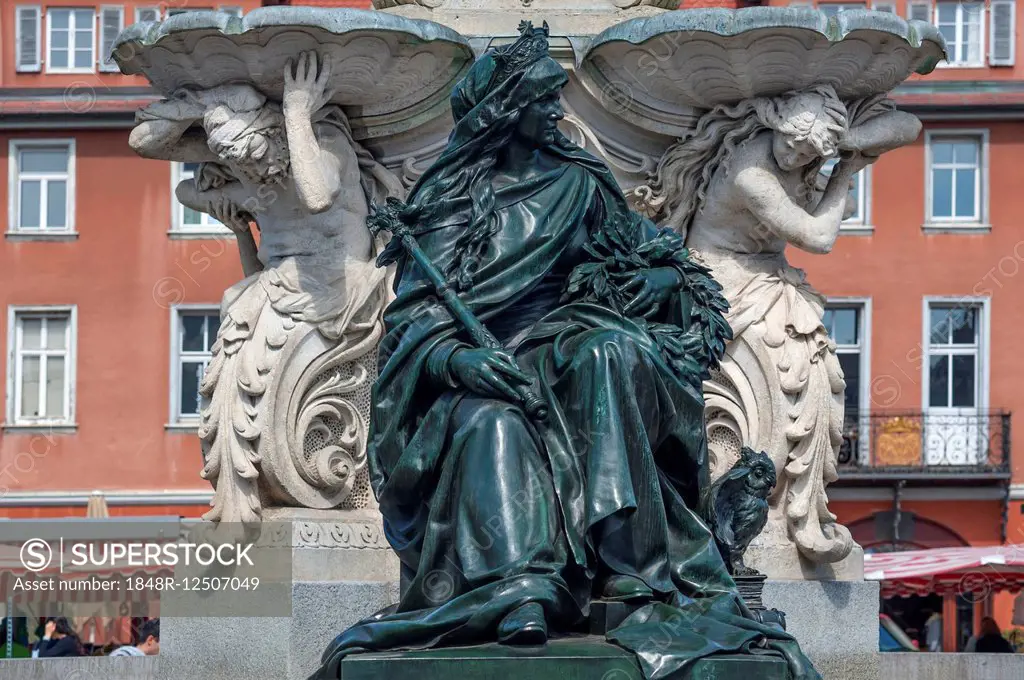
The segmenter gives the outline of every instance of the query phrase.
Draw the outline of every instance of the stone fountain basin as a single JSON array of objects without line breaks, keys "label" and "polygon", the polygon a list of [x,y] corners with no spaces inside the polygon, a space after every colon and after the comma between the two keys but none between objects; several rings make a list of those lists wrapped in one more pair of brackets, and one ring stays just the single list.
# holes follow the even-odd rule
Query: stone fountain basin
[{"label": "stone fountain basin", "polygon": [[908,22],[894,14],[870,11],[848,11],[831,18],[810,8],[761,7],[737,11],[718,9],[684,10],[623,22],[596,35],[579,60],[579,73],[586,87],[608,107],[649,130],[674,116],[754,97],[775,95],[821,83],[833,85],[841,98],[852,99],[890,91],[913,73],[928,74],[946,55],[944,39],[933,25],[917,21]]},{"label": "stone fountain basin", "polygon": [[142,22],[126,28],[116,39],[113,49],[114,58],[124,74],[143,75],[166,97],[183,87],[201,89],[237,82],[250,82],[270,98],[280,101],[283,90],[283,74],[288,61],[306,50],[314,50],[332,62],[333,102],[343,105],[353,118],[386,118],[399,112],[413,125],[416,113],[445,103],[451,90],[472,62],[473,53],[466,38],[440,24],[373,11],[284,6],[258,8],[241,18],[220,12],[194,12],[173,16],[162,22]]}]

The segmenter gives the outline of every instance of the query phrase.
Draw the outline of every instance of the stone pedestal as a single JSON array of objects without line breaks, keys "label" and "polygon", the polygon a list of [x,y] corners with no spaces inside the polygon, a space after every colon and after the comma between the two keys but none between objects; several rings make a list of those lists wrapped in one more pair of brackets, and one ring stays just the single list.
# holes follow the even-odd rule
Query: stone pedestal
[{"label": "stone pedestal", "polygon": [[291,617],[243,618],[166,617],[161,620],[161,654],[157,678],[169,680],[305,680],[317,668],[321,654],[335,636],[364,617],[398,601],[398,561],[384,537],[380,516],[376,511],[321,511],[302,509],[270,509],[263,514],[266,522],[291,522],[292,559]]},{"label": "stone pedestal", "polygon": [[[341,680],[450,680],[454,677],[464,680],[644,680],[634,654],[595,637],[580,637],[555,640],[544,647],[524,648],[495,645],[425,651],[354,655],[342,661]],[[697,661],[687,671],[673,676],[673,680],[787,680],[790,676],[787,663],[780,657],[722,655]]]},{"label": "stone pedestal", "polygon": [[787,631],[799,641],[801,648],[812,661],[825,680],[878,680],[880,659],[879,648],[879,583],[863,581],[795,581],[767,580],[762,596],[765,606],[784,610],[786,617]]}]

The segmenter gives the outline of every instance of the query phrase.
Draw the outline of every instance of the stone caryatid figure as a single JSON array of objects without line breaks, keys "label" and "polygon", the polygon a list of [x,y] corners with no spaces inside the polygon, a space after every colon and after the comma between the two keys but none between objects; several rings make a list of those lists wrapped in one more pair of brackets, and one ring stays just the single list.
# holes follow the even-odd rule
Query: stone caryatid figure
[{"label": "stone caryatid figure", "polygon": [[[455,127],[444,151],[402,202],[391,201],[371,222],[390,222],[393,237],[381,261],[397,263],[396,298],[386,310],[387,335],[381,346],[381,371],[374,394],[368,457],[388,539],[399,555],[407,582],[400,603],[344,631],[327,650],[317,678],[337,678],[344,656],[363,651],[481,644],[544,645],[550,636],[577,631],[595,599],[628,600],[639,608],[606,639],[635,653],[646,677],[668,677],[699,657],[728,651],[781,651],[799,678],[819,677],[789,635],[756,621],[742,603],[708,529],[698,516],[699,493],[709,482],[701,384],[728,339],[720,290],[704,269],[691,261],[680,236],[632,213],[607,166],[566,139],[558,129],[566,71],[548,55],[547,31],[524,23],[520,39],[481,57],[450,95]],[[475,318],[502,346],[487,346],[467,331]],[[547,416],[533,415],[521,385],[547,404]]]},{"label": "stone caryatid figure", "polygon": [[[228,84],[205,89],[185,88],[141,111],[129,142],[141,156],[200,164],[194,178],[182,181],[175,191],[181,204],[215,216],[236,234],[245,278],[223,294],[222,319],[211,361],[199,389],[202,397],[200,435],[205,463],[202,475],[217,488],[208,520],[247,521],[259,519],[263,505],[327,508],[367,503],[365,457],[370,387],[376,375],[376,349],[383,332],[382,311],[390,296],[385,271],[373,266],[379,247],[364,224],[372,202],[403,194],[399,181],[354,140],[343,111],[330,102],[331,65],[310,52],[299,55],[285,67],[283,100],[273,101],[249,84]],[[256,224],[260,240],[255,241],[250,224]],[[364,488],[353,498],[353,487],[361,482]]]},{"label": "stone caryatid figure", "polygon": [[[694,129],[663,153],[651,195],[661,224],[684,235],[692,256],[710,268],[729,301],[728,321],[735,336],[719,371],[706,387],[712,437],[733,439],[725,449],[748,445],[768,450],[779,472],[779,482],[771,502],[774,521],[758,540],[779,549],[794,543],[803,557],[815,563],[833,563],[847,557],[854,545],[850,534],[828,509],[825,486],[837,478],[836,461],[842,438],[844,381],[835,346],[822,323],[825,300],[785,258],[788,245],[819,255],[831,251],[848,208],[849,189],[855,174],[885,151],[913,142],[920,132],[920,122],[912,115],[897,111],[883,95],[843,102],[829,84],[803,90],[719,105],[700,116]],[[827,181],[820,171],[828,159],[840,158]],[[732,460],[716,462],[728,468]]]}]

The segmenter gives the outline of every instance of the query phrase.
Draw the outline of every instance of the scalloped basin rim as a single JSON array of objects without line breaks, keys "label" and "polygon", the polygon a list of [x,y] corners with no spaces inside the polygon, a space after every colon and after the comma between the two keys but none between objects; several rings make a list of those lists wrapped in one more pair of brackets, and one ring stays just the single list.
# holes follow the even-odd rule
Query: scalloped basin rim
[{"label": "scalloped basin rim", "polygon": [[[683,32],[691,36],[701,33],[728,38],[755,31],[776,28],[814,31],[834,43],[840,42],[853,32],[870,31],[888,33],[917,49],[925,48],[925,42],[932,43],[944,58],[947,54],[945,41],[936,27],[926,22],[916,21],[909,22],[893,14],[864,10],[852,10],[840,13],[831,18],[816,9],[784,7],[754,7],[740,10],[716,8],[671,11],[654,17],[631,19],[606,29],[592,40],[579,62],[585,63],[603,46],[617,41],[640,45],[668,34]],[[933,71],[939,59],[923,61],[917,73],[924,75]]]},{"label": "scalloped basin rim", "polygon": [[275,6],[258,8],[240,18],[223,12],[213,11],[197,11],[173,16],[161,22],[142,22],[134,24],[123,30],[114,41],[112,52],[115,61],[125,73],[133,75],[143,72],[136,62],[137,51],[129,51],[127,59],[120,54],[122,45],[137,43],[145,48],[157,46],[163,40],[185,32],[212,30],[229,37],[267,28],[307,27],[320,29],[332,34],[341,35],[357,32],[380,31],[403,33],[415,38],[423,43],[444,42],[461,49],[468,60],[473,60],[473,53],[467,39],[453,29],[431,21],[407,18],[383,12],[345,8],[330,9],[310,7]]}]

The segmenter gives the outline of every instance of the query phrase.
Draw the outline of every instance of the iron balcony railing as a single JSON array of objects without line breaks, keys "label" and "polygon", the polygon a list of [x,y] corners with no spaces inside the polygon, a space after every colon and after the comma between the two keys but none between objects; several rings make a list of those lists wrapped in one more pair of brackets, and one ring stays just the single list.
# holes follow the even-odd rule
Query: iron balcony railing
[{"label": "iron balcony railing", "polygon": [[895,413],[874,413],[868,416],[846,417],[839,455],[840,468],[851,472],[878,473],[912,470],[925,473],[1008,474],[1010,470],[1010,414],[1002,411],[979,412],[962,410],[958,412],[940,413],[905,412]]}]

